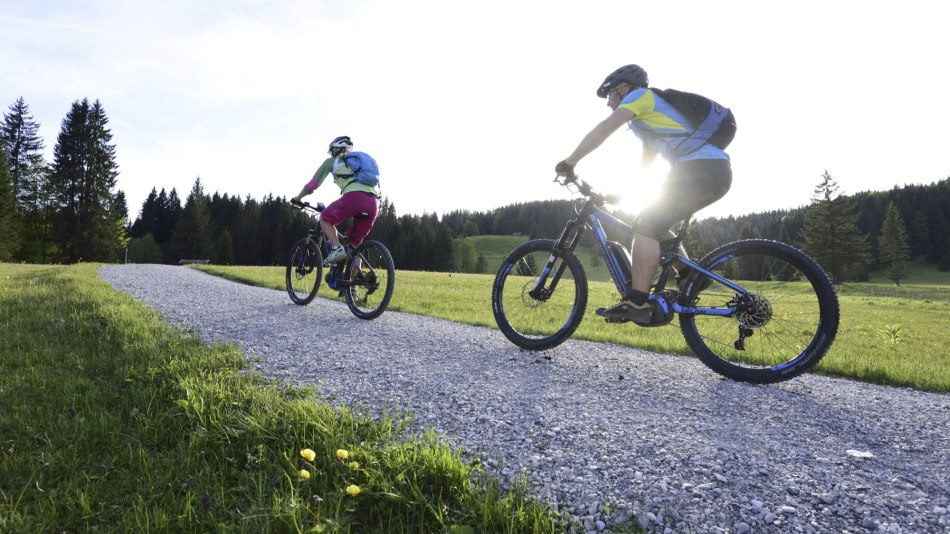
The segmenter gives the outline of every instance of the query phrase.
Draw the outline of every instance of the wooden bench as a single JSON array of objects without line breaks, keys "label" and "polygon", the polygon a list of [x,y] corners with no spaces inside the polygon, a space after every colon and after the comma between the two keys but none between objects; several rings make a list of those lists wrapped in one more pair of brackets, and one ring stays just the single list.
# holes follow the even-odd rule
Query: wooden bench
[{"label": "wooden bench", "polygon": [[208,264],[210,260],[206,259],[182,259],[178,261],[178,265],[201,264]]}]

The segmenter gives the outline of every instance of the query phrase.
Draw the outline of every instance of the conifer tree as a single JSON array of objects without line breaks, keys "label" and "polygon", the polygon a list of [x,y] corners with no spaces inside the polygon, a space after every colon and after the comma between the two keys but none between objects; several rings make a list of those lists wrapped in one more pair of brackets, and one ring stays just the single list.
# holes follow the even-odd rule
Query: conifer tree
[{"label": "conifer tree", "polygon": [[38,133],[39,124],[35,122],[25,101],[21,96],[4,115],[3,122],[0,126],[0,133],[6,146],[8,163],[13,183],[13,187],[18,209],[25,212],[31,203],[35,202],[35,196],[43,187],[46,166],[42,154],[45,145]]},{"label": "conifer tree", "polygon": [[880,258],[881,262],[887,269],[887,277],[897,285],[906,278],[909,272],[909,247],[906,229],[902,216],[894,203],[890,201],[881,228],[879,240]]},{"label": "conifer tree", "polygon": [[123,190],[118,190],[113,197],[110,209],[109,219],[114,221],[115,229],[116,250],[127,250],[130,237],[131,222],[129,220],[128,209],[125,194]]},{"label": "conifer tree", "polygon": [[950,237],[947,237],[944,242],[942,248],[943,252],[939,259],[938,264],[938,270],[942,272],[950,271]]},{"label": "conifer tree", "polygon": [[921,254],[920,255],[926,254],[930,240],[929,223],[927,216],[922,210],[916,209],[914,212],[911,225],[913,229],[914,238],[911,244],[911,255]]},{"label": "conifer tree", "polygon": [[164,243],[169,242],[182,209],[180,201],[174,188],[168,194],[163,187],[156,199],[154,208],[154,212],[149,211],[149,219],[147,222],[157,243]]},{"label": "conifer tree", "polygon": [[5,145],[0,144],[0,262],[7,262],[12,260],[17,249],[20,237],[17,222],[12,179],[8,164]]},{"label": "conifer tree", "polygon": [[847,199],[837,194],[838,184],[826,170],[815,190],[811,205],[806,208],[802,233],[804,250],[816,260],[826,271],[835,283],[840,283],[857,276],[868,261],[868,246],[866,236],[859,231],[856,224],[857,217]]},{"label": "conifer tree", "polygon": [[426,270],[433,270],[443,272],[451,271],[453,266],[453,241],[450,229],[446,226],[437,223],[437,227],[432,238],[431,247],[427,252],[428,260],[428,265],[425,266]]},{"label": "conifer tree", "polygon": [[172,238],[173,248],[179,259],[210,259],[212,252],[212,226],[209,207],[209,200],[204,193],[200,178],[197,177],[176,225]]},{"label": "conifer tree", "polygon": [[[163,208],[163,214],[160,227],[161,226],[163,237],[166,241],[170,240],[173,233],[183,212],[183,205],[174,187],[169,192],[166,199],[162,204]],[[155,240],[159,240],[157,235]]]},{"label": "conifer tree", "polygon": [[142,237],[146,234],[152,234],[152,239],[154,243],[154,235],[158,228],[161,215],[162,207],[159,203],[159,196],[154,186],[145,201],[144,201],[139,214],[132,226],[131,231],[131,237],[136,238]]},{"label": "conifer tree", "polygon": [[225,229],[218,238],[215,245],[215,253],[213,259],[213,263],[220,265],[230,265],[234,263],[233,244],[232,236],[229,230]]},{"label": "conifer tree", "polygon": [[153,234],[155,240],[159,245],[162,251],[163,263],[176,263],[179,258],[178,252],[172,242],[172,237],[183,209],[175,188],[173,188],[167,193],[163,188],[158,195],[158,204],[160,208],[158,222]]},{"label": "conifer tree", "polygon": [[698,260],[705,256],[709,251],[706,246],[703,235],[703,225],[697,221],[691,223],[687,233],[683,245],[690,258],[694,260]]},{"label": "conifer tree", "polygon": [[261,212],[259,203],[248,195],[244,202],[243,207],[237,219],[235,228],[231,230],[234,246],[234,258],[236,263],[242,265],[261,265],[259,257],[262,247],[257,230],[260,225]]},{"label": "conifer tree", "polygon": [[62,251],[62,259],[70,263],[81,261],[115,261],[126,244],[124,194],[120,199],[114,191],[118,174],[115,159],[115,147],[110,143],[112,136],[104,109],[98,100],[90,105],[87,98],[74,103],[64,119],[54,152],[54,161],[51,175],[54,239]]},{"label": "conifer tree", "polygon": [[39,125],[34,120],[25,101],[20,97],[4,115],[0,130],[0,135],[6,147],[17,213],[18,226],[20,233],[20,248],[15,254],[15,259],[32,262],[45,262],[50,251],[49,239],[51,234],[49,169],[43,157],[44,143],[38,133]]}]

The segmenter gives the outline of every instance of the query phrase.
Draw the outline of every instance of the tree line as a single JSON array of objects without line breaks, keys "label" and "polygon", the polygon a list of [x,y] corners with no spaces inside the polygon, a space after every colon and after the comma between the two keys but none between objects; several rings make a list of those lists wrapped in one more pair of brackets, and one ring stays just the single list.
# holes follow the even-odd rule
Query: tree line
[{"label": "tree line", "polygon": [[[315,223],[307,215],[294,209],[285,198],[271,195],[261,199],[205,192],[199,176],[183,203],[175,189],[153,188],[134,220],[130,221],[124,193],[116,188],[118,172],[106,114],[100,102],[75,101],[63,120],[51,164],[43,160],[44,143],[22,97],[5,112],[0,130],[4,143],[0,143],[0,260],[39,263],[70,263],[79,261],[176,263],[184,259],[206,259],[219,264],[254,265],[283,265],[289,247]],[[685,246],[697,258],[718,246],[737,239],[760,237],[795,244],[816,258],[837,281],[866,279],[869,271],[885,268],[896,283],[905,278],[909,258],[921,257],[945,270],[950,269],[950,218],[945,207],[950,205],[950,178],[930,184],[896,187],[889,191],[842,196],[833,177],[826,171],[820,179],[808,207],[694,221]],[[487,265],[467,237],[482,235],[522,235],[532,238],[557,238],[574,203],[566,199],[513,204],[485,211],[456,210],[445,214],[399,215],[391,201],[383,197],[378,219],[369,238],[383,241],[391,251],[398,269],[489,273],[496,267]],[[614,211],[623,220],[631,220],[633,215]]]},{"label": "tree line", "polygon": [[[869,271],[887,268],[890,279],[897,283],[906,278],[909,259],[918,255],[946,270],[950,268],[950,221],[942,206],[950,205],[950,178],[927,186],[908,186],[885,192],[862,193],[852,196],[839,196],[837,183],[828,172],[824,172],[808,207],[751,214],[739,217],[713,218],[692,222],[686,247],[697,258],[725,243],[738,239],[765,238],[793,244],[805,250],[823,265],[836,282],[867,279]],[[287,249],[315,222],[295,209],[282,197],[267,196],[261,203],[254,199],[204,194],[199,177],[182,208],[176,192],[152,191],[129,230],[129,255],[134,261],[173,263],[181,258],[205,258],[219,264],[278,265],[284,263]],[[523,235],[527,238],[557,238],[573,206],[573,200],[556,200],[518,203],[486,211],[455,210],[439,217],[435,214],[397,216],[395,206],[384,197],[371,237],[387,244],[399,269],[487,273],[493,271],[465,237],[484,235]],[[903,212],[911,213],[915,223],[909,225],[904,222]],[[623,220],[633,220],[632,214],[612,212]],[[594,246],[590,236],[581,246]]]}]

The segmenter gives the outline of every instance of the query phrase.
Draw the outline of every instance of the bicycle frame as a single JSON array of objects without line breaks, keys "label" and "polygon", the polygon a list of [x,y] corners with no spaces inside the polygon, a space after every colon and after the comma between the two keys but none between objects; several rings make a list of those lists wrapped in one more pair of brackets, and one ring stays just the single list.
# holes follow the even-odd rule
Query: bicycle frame
[{"label": "bicycle frame", "polygon": [[[661,242],[660,274],[648,299],[658,303],[664,313],[674,312],[682,314],[728,316],[735,314],[749,295],[744,288],[704,268],[677,252],[690,222],[688,218],[674,238]],[[557,254],[573,253],[581,238],[588,229],[593,231],[609,273],[621,296],[626,297],[631,289],[629,251],[625,246],[620,245],[627,257],[618,259],[611,249],[604,226],[619,231],[627,242],[632,242],[637,232],[635,228],[603,210],[596,198],[586,198],[583,205],[568,222],[555,244],[555,254],[550,257],[541,273],[535,286],[529,293],[534,299],[545,300],[554,291],[565,267],[563,262],[554,269]],[[678,292],[665,290],[665,285],[675,260],[737,292],[741,298],[734,299],[728,307],[702,307],[681,305],[678,300]],[[620,260],[626,261],[628,265],[621,265]]]},{"label": "bicycle frame", "polygon": [[[332,245],[327,234],[319,222],[319,218],[314,217],[314,226],[308,229],[307,234],[308,241],[315,241],[321,252],[324,258],[331,252]],[[339,242],[345,245],[350,262],[358,269],[361,264],[361,257],[353,255],[351,250],[348,245],[348,237],[336,231]],[[323,204],[319,203],[316,207],[305,203],[299,207],[303,210],[319,214],[324,208]],[[340,288],[344,288],[358,285],[358,282],[347,277],[336,282]]]}]

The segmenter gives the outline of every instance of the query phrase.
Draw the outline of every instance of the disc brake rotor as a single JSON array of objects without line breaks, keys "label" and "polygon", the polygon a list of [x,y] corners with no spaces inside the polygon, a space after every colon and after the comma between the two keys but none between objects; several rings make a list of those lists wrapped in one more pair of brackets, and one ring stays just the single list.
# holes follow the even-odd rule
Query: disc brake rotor
[{"label": "disc brake rotor", "polygon": [[741,326],[752,329],[762,328],[771,320],[773,311],[770,300],[761,294],[751,294],[749,297],[750,301],[736,313],[736,317]]}]

